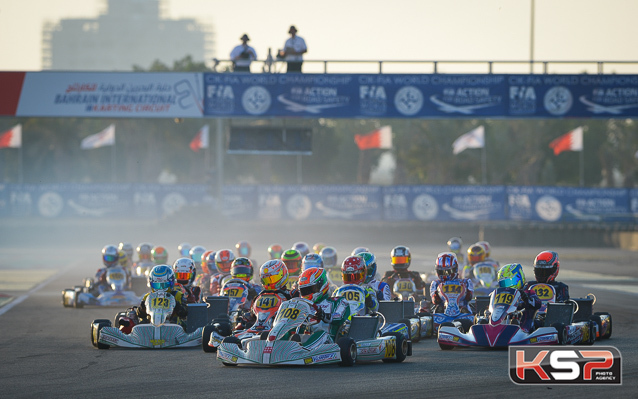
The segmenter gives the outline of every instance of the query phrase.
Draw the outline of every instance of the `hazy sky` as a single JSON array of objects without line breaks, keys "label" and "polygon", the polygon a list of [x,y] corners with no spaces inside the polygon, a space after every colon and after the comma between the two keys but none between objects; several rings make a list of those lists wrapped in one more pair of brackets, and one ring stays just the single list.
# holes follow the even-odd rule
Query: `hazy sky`
[{"label": "hazy sky", "polygon": [[[218,0],[166,0],[168,18],[194,18],[212,25],[215,33],[217,59],[227,59],[242,34],[248,33],[260,59],[264,59],[270,46],[274,51],[283,46],[290,25],[295,24],[308,46],[306,60],[529,60],[531,0],[323,0],[317,1],[295,0],[246,0],[240,1]],[[638,61],[638,0],[535,0],[535,42],[534,59],[539,60],[611,60]],[[0,70],[41,70],[41,30],[45,21],[56,22],[63,18],[94,18],[105,8],[106,0],[0,0]]]}]

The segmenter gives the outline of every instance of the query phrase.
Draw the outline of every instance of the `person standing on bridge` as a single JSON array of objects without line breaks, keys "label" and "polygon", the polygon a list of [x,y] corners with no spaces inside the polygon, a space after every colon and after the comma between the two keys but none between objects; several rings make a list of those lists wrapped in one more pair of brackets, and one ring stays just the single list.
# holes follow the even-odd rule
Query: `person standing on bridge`
[{"label": "person standing on bridge", "polygon": [[240,39],[242,43],[234,48],[231,52],[230,57],[233,63],[234,72],[246,72],[250,73],[250,68],[251,62],[257,59],[256,51],[252,47],[248,45],[249,38],[247,34],[244,34]]},{"label": "person standing on bridge", "polygon": [[302,37],[296,35],[297,31],[296,27],[293,24],[289,29],[290,38],[286,40],[283,50],[279,50],[278,57],[284,59],[287,63],[287,73],[300,73],[302,68],[303,56],[307,51],[307,47],[305,41]]}]

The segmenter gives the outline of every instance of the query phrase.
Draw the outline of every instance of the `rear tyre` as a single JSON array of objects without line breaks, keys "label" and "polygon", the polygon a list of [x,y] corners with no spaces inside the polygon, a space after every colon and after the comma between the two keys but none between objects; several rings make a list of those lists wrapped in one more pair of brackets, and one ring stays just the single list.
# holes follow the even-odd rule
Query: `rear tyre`
[{"label": "rear tyre", "polygon": [[79,293],[81,293],[82,292],[78,289],[75,289],[75,294],[73,300],[73,307],[78,308],[83,308],[84,306],[84,304],[83,303],[79,301]]},{"label": "rear tyre", "polygon": [[395,358],[382,359],[383,362],[390,362],[399,363],[405,360],[409,353],[409,343],[407,339],[401,334],[396,332],[389,332],[382,335],[385,336],[393,336],[396,338],[395,343],[396,344],[395,351]]},{"label": "rear tyre", "polygon": [[596,322],[592,320],[588,320],[588,325],[589,331],[588,340],[583,343],[585,345],[593,345],[596,339],[596,331],[597,325],[596,327]]},{"label": "rear tyre", "polygon": [[565,326],[563,323],[554,323],[550,326],[553,327],[557,330],[558,334],[558,340],[560,345],[565,345],[568,340],[567,333]]},{"label": "rear tyre", "polygon": [[[612,321],[611,314],[607,312],[597,312],[593,314],[595,315],[593,316],[598,316],[600,319],[600,316],[608,316],[609,322],[609,327],[608,329],[602,337],[601,335],[601,339],[607,339],[611,337],[612,333]],[[601,318],[600,326],[602,326],[602,320]]]},{"label": "rear tyre", "polygon": [[205,353],[214,353],[216,352],[216,348],[211,346],[209,346],[210,339],[212,334],[214,330],[214,326],[209,325],[205,325],[202,331],[202,348]]},{"label": "rear tyre", "polygon": [[99,342],[100,332],[102,328],[107,327],[111,327],[111,321],[104,319],[97,319],[92,325],[92,342],[97,349],[109,349],[111,345],[101,343]]},{"label": "rear tyre", "polygon": [[454,321],[457,322],[461,324],[461,328],[458,329],[463,333],[468,333],[470,330],[473,324],[471,320],[467,319],[458,319]]},{"label": "rear tyre", "polygon": [[357,350],[356,343],[353,338],[345,337],[338,340],[338,344],[340,348],[341,360],[340,366],[352,367],[355,364],[357,356]]}]

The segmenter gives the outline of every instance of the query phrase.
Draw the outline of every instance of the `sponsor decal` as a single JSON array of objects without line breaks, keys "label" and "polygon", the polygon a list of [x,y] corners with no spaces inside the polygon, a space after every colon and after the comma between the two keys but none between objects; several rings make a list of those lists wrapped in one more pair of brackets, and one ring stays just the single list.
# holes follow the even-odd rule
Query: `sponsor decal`
[{"label": "sponsor decal", "polygon": [[153,346],[157,346],[161,345],[165,343],[165,340],[161,339],[151,339],[150,342]]},{"label": "sponsor decal", "polygon": [[535,341],[539,343],[546,342],[548,342],[556,340],[556,336],[554,335],[547,335],[543,336],[540,336],[535,338]]},{"label": "sponsor decal", "polygon": [[304,360],[304,364],[311,364],[313,362],[311,358],[305,358]]},{"label": "sponsor decal", "polygon": [[599,384],[621,384],[622,370],[622,361],[620,352],[617,348],[609,346],[602,347],[578,346],[563,348],[552,346],[538,346],[534,347],[516,346],[509,346],[509,374],[512,381],[517,384],[578,384],[582,385]]},{"label": "sponsor decal", "polygon": [[455,337],[449,334],[441,333],[439,333],[438,338],[439,340],[448,341],[452,341]]},{"label": "sponsor decal", "polygon": [[224,352],[220,351],[217,352],[217,357],[220,359],[230,360],[234,358],[236,359],[236,357]]},{"label": "sponsor decal", "polygon": [[271,346],[268,346],[264,347],[263,353],[266,354],[271,354],[273,350],[273,347]]},{"label": "sponsor decal", "polygon": [[318,363],[319,362],[323,362],[337,359],[337,354],[335,353],[328,353],[326,354],[319,355],[313,356],[311,358],[312,362]]},{"label": "sponsor decal", "polygon": [[118,343],[119,340],[116,338],[112,337],[108,335],[102,334],[100,334],[100,341],[107,341],[113,343]]},{"label": "sponsor decal", "polygon": [[235,356],[232,356],[231,361],[233,362],[235,362],[239,359]]}]

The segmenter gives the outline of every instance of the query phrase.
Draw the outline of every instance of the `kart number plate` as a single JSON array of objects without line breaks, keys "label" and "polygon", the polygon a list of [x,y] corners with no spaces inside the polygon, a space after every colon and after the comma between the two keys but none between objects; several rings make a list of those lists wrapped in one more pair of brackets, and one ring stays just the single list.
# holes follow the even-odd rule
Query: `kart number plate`
[{"label": "kart number plate", "polygon": [[514,295],[509,293],[498,293],[495,298],[494,305],[498,305],[502,304],[507,305],[511,305],[513,301],[514,297]]},{"label": "kart number plate", "polygon": [[385,357],[388,358],[393,358],[396,354],[396,341],[393,339],[387,341],[385,349]]},{"label": "kart number plate", "polygon": [[554,288],[546,284],[537,284],[532,287],[532,288],[540,300],[545,301],[553,299],[555,295],[554,292]]},{"label": "kart number plate", "polygon": [[443,284],[441,287],[443,291],[443,293],[448,294],[456,294],[461,293],[462,289],[461,285],[455,284]]},{"label": "kart number plate", "polygon": [[116,280],[122,280],[124,279],[124,275],[121,273],[110,273],[109,276],[111,279]]},{"label": "kart number plate", "polygon": [[160,308],[164,309],[168,309],[170,306],[170,301],[168,298],[164,298],[156,297],[158,298],[153,298],[151,305],[153,308],[160,309]]},{"label": "kart number plate", "polygon": [[256,307],[260,309],[267,310],[272,308],[276,306],[280,303],[280,298],[274,295],[267,295],[259,298],[256,303]]},{"label": "kart number plate", "polygon": [[399,291],[413,291],[413,285],[414,285],[412,281],[398,281],[396,284],[396,290]]},{"label": "kart number plate", "polygon": [[226,291],[224,296],[228,296],[232,298],[237,298],[242,297],[245,288],[230,288],[224,291]]}]

